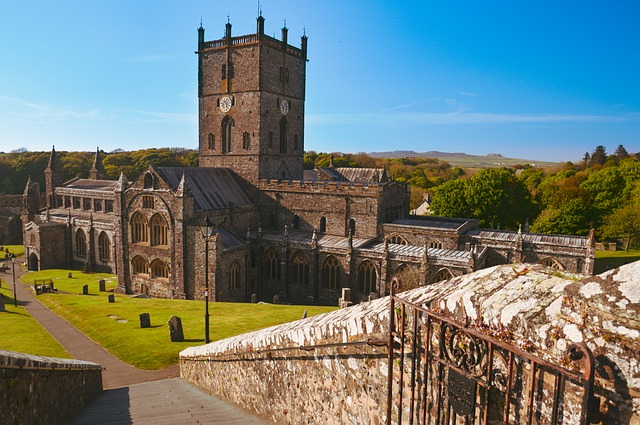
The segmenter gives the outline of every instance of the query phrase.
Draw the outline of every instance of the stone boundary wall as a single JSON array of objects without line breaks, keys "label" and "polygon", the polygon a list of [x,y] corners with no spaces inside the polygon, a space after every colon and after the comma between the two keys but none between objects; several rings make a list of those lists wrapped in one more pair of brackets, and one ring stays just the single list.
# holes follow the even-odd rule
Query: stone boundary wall
[{"label": "stone boundary wall", "polygon": [[[640,424],[640,265],[640,261],[596,276],[584,277],[533,264],[495,266],[467,275],[401,293],[400,297],[416,305],[428,305],[430,309],[461,324],[502,336],[503,340],[551,363],[562,364],[572,343],[583,343],[591,350],[595,361],[594,416],[597,423]],[[367,303],[184,350],[180,354],[181,377],[278,423],[300,424],[383,424],[386,420],[387,348],[367,345],[367,339],[386,339],[389,314],[389,296]],[[574,423],[579,410],[566,409],[563,423]],[[394,361],[394,376],[398,376],[397,366]],[[405,371],[405,386],[410,382]],[[393,394],[399,393],[396,381]],[[395,405],[391,415],[398,415]]]},{"label": "stone boundary wall", "polygon": [[[219,341],[203,346],[186,349],[180,353],[181,378],[272,420],[276,423],[301,424],[381,424],[385,422],[386,406],[387,347],[377,347],[366,344],[367,339],[386,338],[388,316],[388,297],[367,303]],[[307,351],[298,347],[320,345],[321,347]]]},{"label": "stone boundary wall", "polygon": [[95,363],[66,359],[36,356],[4,350],[0,350],[0,393],[2,397],[0,404],[1,417],[0,422],[8,424],[65,424],[89,402],[102,391],[102,367]]}]

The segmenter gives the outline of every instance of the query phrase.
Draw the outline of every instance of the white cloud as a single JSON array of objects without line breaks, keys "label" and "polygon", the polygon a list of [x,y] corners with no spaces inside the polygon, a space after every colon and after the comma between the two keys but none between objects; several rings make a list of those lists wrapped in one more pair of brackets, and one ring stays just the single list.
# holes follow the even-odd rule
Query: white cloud
[{"label": "white cloud", "polygon": [[[385,113],[363,114],[308,114],[306,120],[310,124],[360,124],[365,125],[384,124],[388,125],[401,124],[413,124],[452,125],[469,124],[504,124],[527,123],[541,124],[548,123],[615,123],[639,120],[637,115],[614,116],[608,115],[546,114],[542,115],[486,113],[466,112],[462,109],[455,112],[443,113]],[[451,106],[455,106],[456,102],[451,102]]]}]

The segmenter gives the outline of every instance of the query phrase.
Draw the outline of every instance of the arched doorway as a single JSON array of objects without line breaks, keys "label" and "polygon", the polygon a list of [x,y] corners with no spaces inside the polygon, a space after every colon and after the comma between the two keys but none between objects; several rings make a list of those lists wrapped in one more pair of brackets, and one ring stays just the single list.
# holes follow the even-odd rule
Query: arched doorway
[{"label": "arched doorway", "polygon": [[39,269],[39,261],[38,257],[35,253],[31,253],[29,257],[28,266],[28,270],[33,271],[38,271]]}]

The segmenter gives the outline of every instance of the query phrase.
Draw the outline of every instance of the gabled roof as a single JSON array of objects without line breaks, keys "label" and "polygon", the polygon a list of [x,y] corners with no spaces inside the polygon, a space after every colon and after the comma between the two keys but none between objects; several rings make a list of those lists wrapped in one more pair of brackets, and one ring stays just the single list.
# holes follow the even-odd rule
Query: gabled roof
[{"label": "gabled roof", "polygon": [[117,181],[107,180],[78,179],[73,179],[66,183],[61,187],[71,189],[94,190],[112,192],[116,190]]},{"label": "gabled roof", "polygon": [[186,186],[188,190],[193,196],[198,210],[203,211],[215,209],[227,208],[232,205],[237,207],[251,205],[251,202],[245,192],[240,185],[235,175],[227,168],[207,168],[185,167],[156,167],[158,174],[162,177],[172,190],[176,191],[184,174]]}]

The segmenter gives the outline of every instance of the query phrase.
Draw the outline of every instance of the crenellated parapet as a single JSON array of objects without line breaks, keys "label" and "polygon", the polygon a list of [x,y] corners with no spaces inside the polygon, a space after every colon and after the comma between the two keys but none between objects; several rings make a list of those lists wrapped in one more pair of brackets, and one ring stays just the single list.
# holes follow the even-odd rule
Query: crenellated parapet
[{"label": "crenellated parapet", "polygon": [[282,191],[299,192],[322,193],[334,193],[339,194],[352,193],[350,194],[365,193],[370,195],[381,194],[383,190],[384,184],[343,182],[329,181],[295,180],[281,180],[261,179],[258,184],[259,189],[265,191]]}]

